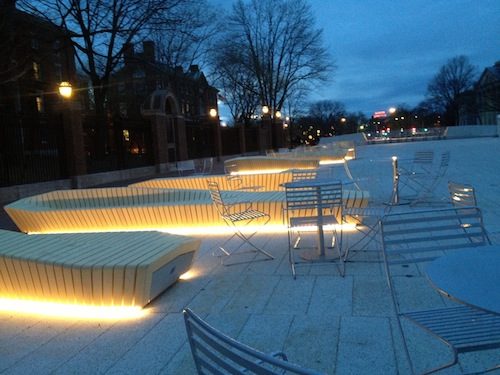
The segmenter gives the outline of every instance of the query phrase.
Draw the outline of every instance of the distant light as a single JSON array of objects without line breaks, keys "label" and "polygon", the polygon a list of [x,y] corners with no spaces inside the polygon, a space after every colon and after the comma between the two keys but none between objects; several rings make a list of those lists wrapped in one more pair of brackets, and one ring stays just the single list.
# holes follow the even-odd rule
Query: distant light
[{"label": "distant light", "polygon": [[389,109],[389,113],[392,114],[394,114],[396,112],[396,108],[394,107],[390,107]]},{"label": "distant light", "polygon": [[64,81],[60,83],[58,90],[59,90],[59,94],[66,99],[71,98],[73,89],[71,83],[67,82],[68,81]]},{"label": "distant light", "polygon": [[227,127],[227,123],[225,121],[221,121],[220,126],[223,127]]},{"label": "distant light", "polygon": [[347,121],[345,117],[342,117],[341,120],[341,122],[345,123]]},{"label": "distant light", "polygon": [[263,105],[265,106],[262,106],[262,113],[264,114],[268,114],[269,112],[269,107],[267,105]]},{"label": "distant light", "polygon": [[215,118],[217,115],[217,110],[215,108],[211,108],[209,111],[209,113],[210,117],[211,117]]},{"label": "distant light", "polygon": [[280,111],[276,111],[275,116],[278,120],[279,119],[283,116],[282,115]]}]

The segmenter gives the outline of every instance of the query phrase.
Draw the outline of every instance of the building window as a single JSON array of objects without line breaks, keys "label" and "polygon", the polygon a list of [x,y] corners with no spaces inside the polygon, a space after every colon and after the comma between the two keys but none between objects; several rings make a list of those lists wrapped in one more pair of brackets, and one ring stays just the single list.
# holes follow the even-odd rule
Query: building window
[{"label": "building window", "polygon": [[41,73],[40,64],[36,62],[33,62],[32,65],[33,74],[33,78],[36,80],[40,80],[41,78]]},{"label": "building window", "polygon": [[43,96],[40,94],[38,94],[35,98],[36,104],[36,108],[38,113],[43,113],[44,111],[44,105]]}]

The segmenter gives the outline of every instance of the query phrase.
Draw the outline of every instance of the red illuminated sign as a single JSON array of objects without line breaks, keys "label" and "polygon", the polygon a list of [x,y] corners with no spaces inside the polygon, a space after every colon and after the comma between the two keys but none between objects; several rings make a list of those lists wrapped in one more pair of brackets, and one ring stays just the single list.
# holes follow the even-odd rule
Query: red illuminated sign
[{"label": "red illuminated sign", "polygon": [[375,113],[374,111],[373,118],[386,118],[387,116],[385,111],[376,111]]}]

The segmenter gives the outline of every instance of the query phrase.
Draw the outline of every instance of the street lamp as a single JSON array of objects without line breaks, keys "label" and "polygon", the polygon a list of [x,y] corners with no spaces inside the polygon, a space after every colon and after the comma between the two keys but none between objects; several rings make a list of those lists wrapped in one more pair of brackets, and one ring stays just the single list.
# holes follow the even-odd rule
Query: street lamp
[{"label": "street lamp", "polygon": [[71,83],[66,81],[64,81],[60,83],[58,89],[59,93],[63,98],[68,99],[72,97],[73,89]]},{"label": "street lamp", "polygon": [[210,117],[214,118],[217,117],[217,113],[218,114],[216,109],[215,108],[211,108],[209,111],[209,113]]},{"label": "street lamp", "polygon": [[265,115],[269,114],[269,107],[267,105],[263,105],[262,108],[262,113]]}]

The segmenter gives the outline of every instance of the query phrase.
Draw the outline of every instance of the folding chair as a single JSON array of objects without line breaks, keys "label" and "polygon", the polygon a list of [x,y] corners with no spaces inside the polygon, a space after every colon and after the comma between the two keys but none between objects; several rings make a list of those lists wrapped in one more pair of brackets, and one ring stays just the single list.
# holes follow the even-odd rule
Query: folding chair
[{"label": "folding chair", "polygon": [[381,230],[383,243],[382,252],[392,303],[397,319],[397,327],[402,337],[404,351],[413,373],[417,372],[408,347],[408,338],[402,323],[404,319],[409,320],[433,335],[450,348],[452,352],[452,360],[424,373],[431,373],[452,366],[458,362],[458,355],[462,353],[500,347],[500,315],[463,304],[418,311],[406,311],[401,299],[402,295],[402,280],[408,280],[402,272],[411,264],[420,265],[435,259],[445,252],[490,245],[490,241],[484,228],[481,212],[477,207],[463,207],[461,208],[441,209],[388,214],[381,219]]},{"label": "folding chair", "polygon": [[216,374],[220,375],[229,374],[260,374],[264,375],[283,374],[310,375],[320,375],[320,373],[313,370],[307,369],[295,364],[288,362],[286,354],[282,352],[264,353],[242,343],[226,335],[213,327],[203,320],[189,309],[185,309],[183,312],[188,339],[198,375],[199,374]]},{"label": "folding chair", "polygon": [[298,246],[306,229],[316,228],[318,237],[317,249],[321,254],[316,261],[320,262],[337,260],[337,258],[330,259],[322,254],[325,250],[324,240],[323,236],[325,227],[332,231],[332,236],[331,247],[338,249],[338,259],[340,263],[339,272],[343,276],[345,272],[342,251],[342,230],[337,234],[336,225],[342,225],[342,206],[343,202],[342,191],[342,185],[340,181],[330,180],[315,186],[315,183],[309,184],[304,180],[284,184],[286,200],[284,217],[287,219],[289,260],[293,277],[296,278],[296,265],[305,263],[310,264],[310,260],[304,259],[301,261],[296,260],[294,252],[304,250]]},{"label": "folding chair", "polygon": [[213,167],[213,157],[208,157],[210,158],[205,158],[199,162],[197,166],[196,167],[194,175],[208,175],[212,173]]},{"label": "folding chair", "polygon": [[184,160],[182,161],[178,161],[176,164],[176,168],[179,175],[179,176],[183,176],[194,173],[195,171],[195,165],[193,160]]},{"label": "folding chair", "polygon": [[[270,260],[275,258],[271,254],[253,244],[250,239],[258,232],[254,230],[250,235],[242,233],[242,229],[246,226],[259,222],[262,227],[270,221],[270,215],[261,211],[252,208],[252,202],[242,202],[226,203],[222,197],[219,187],[217,183],[208,181],[208,186],[213,204],[214,204],[220,216],[224,221],[233,231],[232,236],[225,240],[223,244],[218,247],[222,252],[223,256],[229,257],[234,256],[243,245],[248,245],[258,252],[264,255],[267,258],[259,260]],[[226,244],[236,236],[243,241],[231,252],[226,249]],[[226,264],[221,260],[222,264],[231,265],[237,263]]]},{"label": "folding chair", "polygon": [[438,185],[447,172],[450,160],[450,151],[446,151],[442,153],[438,163],[433,163],[430,169],[422,167],[419,172],[405,173],[404,169],[399,168],[399,180],[402,185],[412,191],[413,191],[414,195],[407,197],[410,201],[410,205],[414,205],[425,202],[430,202]]},{"label": "folding chair", "polygon": [[[378,239],[379,229],[379,220],[385,215],[390,212],[391,205],[373,205],[371,201],[365,206],[360,207],[350,204],[351,200],[347,199],[343,208],[344,222],[354,219],[356,223],[355,228],[359,235],[355,241],[346,245],[346,249],[344,257],[347,262],[349,254],[352,250],[360,252],[365,250],[371,244],[381,244]],[[362,178],[354,177],[349,166],[349,159],[344,159],[344,170],[349,180],[357,191],[363,191],[361,184],[368,184],[368,177]],[[380,250],[378,248],[374,250]]]},{"label": "folding chair", "polygon": [[453,206],[458,207],[477,206],[477,204],[474,187],[472,185],[456,183],[457,182],[448,181],[448,188],[451,202]]}]

